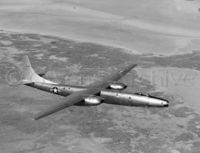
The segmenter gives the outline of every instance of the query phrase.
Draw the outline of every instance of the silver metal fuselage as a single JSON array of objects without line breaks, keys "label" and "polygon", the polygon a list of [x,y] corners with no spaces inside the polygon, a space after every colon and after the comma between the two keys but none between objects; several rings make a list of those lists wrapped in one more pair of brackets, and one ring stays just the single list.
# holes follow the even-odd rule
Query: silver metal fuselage
[{"label": "silver metal fuselage", "polygon": [[[167,100],[155,97],[149,96],[140,95],[132,93],[127,93],[120,91],[116,90],[112,90],[104,89],[106,90],[102,90],[96,95],[101,97],[105,100],[102,102],[109,104],[121,105],[128,106],[139,106],[160,107],[166,107],[170,104],[169,103]],[[27,84],[28,86],[39,89],[44,91],[62,96],[67,96],[75,92],[76,92],[88,89],[85,87],[76,86],[64,85],[55,84],[43,83],[36,82],[34,83]],[[81,106],[84,106],[84,103],[79,103],[75,105]]]}]

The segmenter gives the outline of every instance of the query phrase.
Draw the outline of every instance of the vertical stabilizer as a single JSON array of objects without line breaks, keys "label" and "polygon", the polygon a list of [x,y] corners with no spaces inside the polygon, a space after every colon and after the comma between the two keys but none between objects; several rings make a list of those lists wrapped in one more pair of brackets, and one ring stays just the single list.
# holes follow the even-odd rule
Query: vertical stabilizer
[{"label": "vertical stabilizer", "polygon": [[27,55],[26,54],[23,58],[22,75],[23,73],[22,81],[24,84],[36,82],[45,83],[58,84],[56,83],[51,81],[43,78],[38,75],[34,70],[31,65],[31,64]]}]

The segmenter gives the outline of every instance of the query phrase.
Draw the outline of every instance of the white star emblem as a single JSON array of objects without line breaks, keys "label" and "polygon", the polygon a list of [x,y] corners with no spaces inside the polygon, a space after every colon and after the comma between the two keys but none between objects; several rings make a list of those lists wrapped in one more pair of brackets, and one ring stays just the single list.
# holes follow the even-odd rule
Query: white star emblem
[{"label": "white star emblem", "polygon": [[57,87],[53,87],[52,90],[53,92],[57,94],[58,92],[58,88]]}]

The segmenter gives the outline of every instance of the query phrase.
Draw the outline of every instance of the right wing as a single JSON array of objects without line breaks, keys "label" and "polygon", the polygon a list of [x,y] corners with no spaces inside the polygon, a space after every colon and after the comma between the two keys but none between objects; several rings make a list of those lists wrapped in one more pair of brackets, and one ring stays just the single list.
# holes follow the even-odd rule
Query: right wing
[{"label": "right wing", "polygon": [[60,102],[55,105],[54,105],[43,111],[42,111],[33,118],[36,120],[37,120],[49,115],[59,111],[67,107],[69,107],[73,105],[82,101],[85,97],[82,93],[82,91],[74,93],[63,99],[64,100]]},{"label": "right wing", "polygon": [[37,120],[41,119],[42,118],[57,112],[61,110],[71,106],[77,103],[81,102],[87,97],[89,96],[87,95],[95,95],[99,93],[100,91],[100,89],[88,89],[80,91],[79,91],[72,94],[66,97],[60,102],[58,104],[54,105],[43,111],[42,111],[35,116],[34,119]]}]

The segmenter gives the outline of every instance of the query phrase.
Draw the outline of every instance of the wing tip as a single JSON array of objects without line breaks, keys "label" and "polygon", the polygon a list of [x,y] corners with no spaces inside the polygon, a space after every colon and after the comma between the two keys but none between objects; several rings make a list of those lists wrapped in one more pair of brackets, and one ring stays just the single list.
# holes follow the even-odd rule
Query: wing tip
[{"label": "wing tip", "polygon": [[42,118],[46,116],[41,115],[37,115],[33,117],[32,120],[36,121],[41,119]]},{"label": "wing tip", "polygon": [[139,65],[135,63],[134,63],[129,64],[133,67],[135,67]]},{"label": "wing tip", "polygon": [[[41,118],[44,118],[45,116],[47,116],[47,114],[41,112],[37,114],[36,114],[33,116],[32,120],[35,120],[36,121],[36,120],[40,120]],[[49,115],[49,114],[48,115]]]},{"label": "wing tip", "polygon": [[133,64],[133,68],[134,67],[138,66],[138,64]]},{"label": "wing tip", "polygon": [[128,67],[135,67],[139,65],[136,63],[129,62],[125,64],[127,68]]},{"label": "wing tip", "polygon": [[132,69],[138,66],[138,64],[134,63],[130,63],[127,65],[127,69],[131,70]]}]

